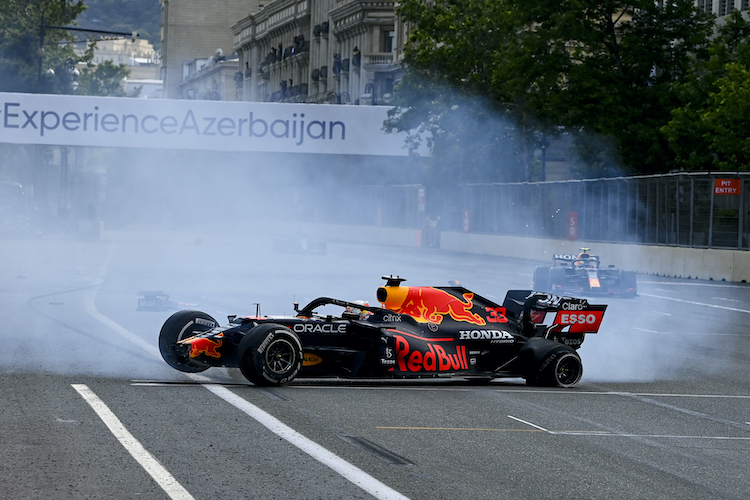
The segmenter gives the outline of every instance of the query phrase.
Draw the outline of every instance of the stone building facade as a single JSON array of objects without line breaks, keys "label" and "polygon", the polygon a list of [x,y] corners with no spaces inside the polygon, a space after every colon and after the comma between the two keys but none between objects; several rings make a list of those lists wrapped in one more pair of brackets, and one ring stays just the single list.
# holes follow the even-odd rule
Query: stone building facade
[{"label": "stone building facade", "polygon": [[274,102],[298,102],[365,105],[388,103],[395,83],[400,74],[398,43],[400,31],[394,1],[334,0],[274,0],[257,12],[243,18],[233,26],[234,46],[240,60],[242,99],[247,101]]},{"label": "stone building facade", "polygon": [[202,0],[160,0],[162,9],[160,35],[161,39],[161,76],[164,86],[164,97],[177,99],[185,97],[181,93],[180,85],[183,79],[183,64],[191,62],[200,57],[210,57],[220,48],[225,55],[233,54],[233,44],[232,25],[252,12],[256,12],[260,4],[258,0],[213,0],[209,2]]}]

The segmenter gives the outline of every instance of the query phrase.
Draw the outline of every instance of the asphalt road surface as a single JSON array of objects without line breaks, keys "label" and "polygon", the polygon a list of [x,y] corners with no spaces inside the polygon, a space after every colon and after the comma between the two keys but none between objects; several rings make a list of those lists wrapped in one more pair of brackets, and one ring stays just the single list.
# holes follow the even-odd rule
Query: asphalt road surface
[{"label": "asphalt road surface", "polygon": [[[381,275],[402,275],[410,285],[442,285],[453,279],[485,296],[501,301],[507,289],[529,288],[535,263],[422,249],[399,249],[328,242],[326,255],[276,254],[268,237],[241,230],[214,235],[202,232],[107,231],[102,242],[47,237],[0,240],[0,336],[0,498],[350,499],[365,498],[457,499],[655,499],[747,499],[750,486],[750,286],[639,275],[639,298],[602,301],[610,304],[599,334],[588,336],[581,350],[585,376],[576,388],[564,390],[526,387],[521,379],[497,380],[479,387],[462,380],[371,382],[298,380],[284,388],[258,389],[224,369],[212,369],[194,377],[171,370],[160,358],[156,341],[162,322],[177,308],[199,308],[221,320],[228,314],[292,314],[292,306],[322,295],[374,303]],[[139,292],[157,290],[170,295],[174,310],[137,311]]]}]

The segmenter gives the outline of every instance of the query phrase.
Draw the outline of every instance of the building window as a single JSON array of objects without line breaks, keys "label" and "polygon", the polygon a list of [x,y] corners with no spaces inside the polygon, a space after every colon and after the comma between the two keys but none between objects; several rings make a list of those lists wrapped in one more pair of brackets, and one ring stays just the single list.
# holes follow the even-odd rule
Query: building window
[{"label": "building window", "polygon": [[382,30],[382,47],[381,45],[382,52],[389,53],[393,52],[394,43],[395,31],[391,30]]},{"label": "building window", "polygon": [[743,11],[748,10],[748,6],[749,0],[742,0],[741,3],[741,8],[739,8]]},{"label": "building window", "polygon": [[717,16],[723,16],[727,15],[727,0],[719,0],[718,12]]}]

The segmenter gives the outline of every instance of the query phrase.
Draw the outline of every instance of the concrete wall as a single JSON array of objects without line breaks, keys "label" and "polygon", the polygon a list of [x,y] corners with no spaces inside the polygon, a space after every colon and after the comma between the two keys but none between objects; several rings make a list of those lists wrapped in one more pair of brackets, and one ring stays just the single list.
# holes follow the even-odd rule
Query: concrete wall
[{"label": "concrete wall", "polygon": [[[619,268],[633,270],[642,274],[721,281],[750,282],[750,251],[707,249],[646,245],[601,243],[595,242],[558,240],[515,236],[491,235],[454,232],[441,232],[441,250],[500,256],[552,263],[553,253],[578,254],[580,247],[589,247],[593,255],[600,255],[603,265],[614,265]],[[421,234],[420,230],[316,224],[315,231],[330,240],[412,247],[421,246]]]},{"label": "concrete wall", "polygon": [[595,242],[558,240],[512,236],[469,234],[444,231],[441,235],[441,248],[445,250],[520,258],[551,262],[554,253],[577,254],[581,247],[589,247],[593,255],[600,255],[603,265],[614,265],[619,268],[634,270],[639,273],[674,277],[743,282],[750,281],[750,252],[737,250],[706,249],[647,245],[603,243]]}]

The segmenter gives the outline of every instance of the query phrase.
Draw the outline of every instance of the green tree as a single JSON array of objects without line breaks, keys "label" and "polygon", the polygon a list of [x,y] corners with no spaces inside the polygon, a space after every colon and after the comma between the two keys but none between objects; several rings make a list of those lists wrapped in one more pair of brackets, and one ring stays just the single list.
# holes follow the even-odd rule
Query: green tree
[{"label": "green tree", "polygon": [[[655,1],[569,0],[530,2],[523,0],[439,0],[428,3],[418,0],[402,0],[399,12],[412,30],[405,52],[407,70],[397,89],[397,108],[392,112],[387,129],[411,131],[413,140],[433,134],[432,148],[448,147],[437,142],[454,139],[443,132],[451,129],[451,113],[458,101],[481,97],[481,111],[502,116],[517,134],[516,163],[527,173],[533,170],[530,156],[539,139],[565,131],[576,136],[575,146],[586,176],[613,172],[616,165],[628,172],[652,173],[665,170],[672,156],[659,129],[666,124],[676,103],[671,93],[672,84],[688,74],[693,57],[704,57],[713,19],[695,9],[692,0]],[[464,151],[469,163],[475,151]]]},{"label": "green tree", "polygon": [[670,121],[661,129],[675,155],[675,168],[685,170],[749,170],[748,157],[747,131],[750,127],[750,109],[744,99],[748,99],[748,70],[750,66],[750,23],[737,11],[718,26],[717,35],[711,40],[710,57],[703,59],[695,58],[688,77],[672,86],[679,103],[672,112]]},{"label": "green tree", "polygon": [[49,79],[47,69],[70,67],[69,58],[74,63],[79,61],[70,45],[63,43],[75,41],[75,36],[71,31],[49,28],[44,26],[65,26],[73,24],[77,16],[86,9],[82,1],[75,2],[46,0],[0,0],[0,91],[13,92],[54,92],[59,91],[57,83]]},{"label": "green tree", "polygon": [[[90,66],[83,69],[78,81],[79,85],[76,93],[81,95],[102,96],[116,96],[125,97],[126,93],[121,83],[123,79],[128,77],[131,74],[126,65],[121,63],[116,66],[111,60],[106,60],[95,66]],[[140,86],[135,92],[129,96],[133,97],[137,96],[140,92]]]}]

